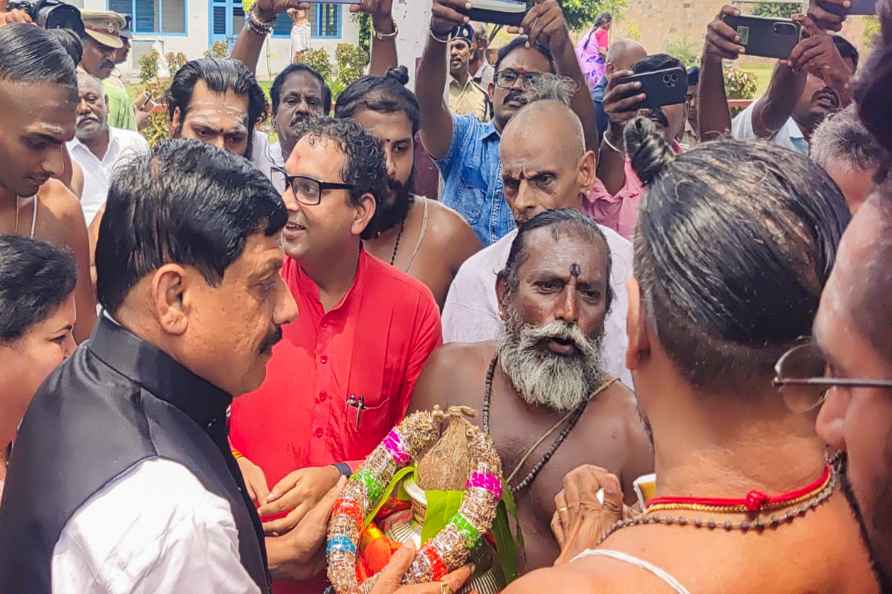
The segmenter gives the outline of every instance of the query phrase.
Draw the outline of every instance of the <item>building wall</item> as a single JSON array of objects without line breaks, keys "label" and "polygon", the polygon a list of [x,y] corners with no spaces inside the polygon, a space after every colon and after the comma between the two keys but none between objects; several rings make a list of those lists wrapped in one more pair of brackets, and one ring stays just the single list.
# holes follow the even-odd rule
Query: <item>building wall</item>
[{"label": "building wall", "polygon": [[[629,0],[627,8],[611,32],[611,39],[630,37],[639,41],[650,53],[669,52],[676,48],[687,47],[697,55],[701,55],[707,26],[719,12],[722,6],[729,3],[728,0]],[[853,17],[848,19],[842,34],[865,55],[868,50],[864,37],[865,22],[863,17]],[[744,61],[765,61],[758,58],[744,58]],[[741,6],[745,14],[751,8],[747,5]]]},{"label": "building wall", "polygon": [[[153,48],[162,54],[182,52],[189,60],[201,57],[210,49],[210,27],[207,0],[188,0],[187,11],[187,34],[133,34],[133,50],[127,63],[119,67],[125,77],[135,77],[139,70],[138,59]],[[270,80],[291,61],[290,49],[291,43],[289,37],[274,37],[270,36],[264,44],[257,69],[258,80]],[[336,47],[341,43],[356,43],[359,37],[359,26],[345,7],[343,13],[341,39],[312,39],[312,47],[327,49],[333,60]],[[80,0],[83,10],[108,10],[108,0]]]}]

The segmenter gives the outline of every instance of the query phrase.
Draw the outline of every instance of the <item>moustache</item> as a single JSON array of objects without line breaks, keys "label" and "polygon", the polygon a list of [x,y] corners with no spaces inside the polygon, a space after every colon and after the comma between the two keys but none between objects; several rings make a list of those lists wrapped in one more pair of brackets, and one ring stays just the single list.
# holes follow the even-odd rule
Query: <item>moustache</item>
[{"label": "moustache", "polygon": [[813,103],[818,101],[823,98],[827,98],[830,102],[832,107],[835,108],[839,107],[841,103],[839,96],[834,90],[828,87],[825,87],[814,94],[812,98]]},{"label": "moustache", "polygon": [[506,97],[504,101],[506,104],[511,102],[516,101],[524,105],[528,104],[528,99],[524,91],[511,91]]},{"label": "moustache", "polygon": [[115,62],[105,59],[103,59],[100,64],[100,68],[113,68],[116,66]]},{"label": "moustache", "polygon": [[260,354],[265,354],[271,351],[272,347],[282,339],[283,334],[280,326],[276,326],[274,330],[267,335],[262,342],[259,348]]},{"label": "moustache", "polygon": [[295,112],[292,116],[289,123],[289,128],[294,129],[299,125],[311,119],[312,114],[305,112]]},{"label": "moustache", "polygon": [[524,344],[534,347],[548,341],[554,340],[572,344],[580,354],[585,357],[591,356],[596,350],[592,340],[586,337],[577,324],[555,321],[540,327],[525,326],[521,331]]}]

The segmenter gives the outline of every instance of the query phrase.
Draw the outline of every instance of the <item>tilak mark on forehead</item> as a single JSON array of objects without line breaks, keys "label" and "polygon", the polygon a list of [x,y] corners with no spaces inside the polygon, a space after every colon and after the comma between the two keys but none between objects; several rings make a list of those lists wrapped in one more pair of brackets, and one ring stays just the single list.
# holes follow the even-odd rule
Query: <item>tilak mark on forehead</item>
[{"label": "tilak mark on forehead", "polygon": [[577,279],[580,276],[581,272],[581,267],[575,262],[570,265],[570,275]]}]

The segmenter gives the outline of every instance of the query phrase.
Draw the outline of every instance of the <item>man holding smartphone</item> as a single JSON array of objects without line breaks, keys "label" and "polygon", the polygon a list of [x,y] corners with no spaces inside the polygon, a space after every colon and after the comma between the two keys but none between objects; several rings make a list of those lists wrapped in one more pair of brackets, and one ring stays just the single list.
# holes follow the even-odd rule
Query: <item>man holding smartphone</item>
[{"label": "man holding smartphone", "polygon": [[[642,184],[632,169],[624,147],[623,130],[628,122],[638,115],[644,115],[652,120],[675,152],[681,152],[681,147],[676,140],[684,130],[687,117],[686,96],[677,103],[655,107],[644,91],[641,82],[628,80],[630,76],[684,67],[679,60],[667,54],[655,54],[641,60],[632,66],[631,70],[621,70],[607,76],[608,81],[603,106],[610,123],[601,143],[597,168],[599,182],[590,196],[588,208],[592,218],[601,224],[616,231],[628,239],[632,238],[637,220],[638,209],[643,195]],[[679,83],[687,89],[686,78]]]},{"label": "man holding smartphone", "polygon": [[[859,54],[852,44],[840,36],[828,34],[827,28],[836,28],[835,20],[844,18],[818,5],[813,5],[805,16],[799,15],[793,18],[802,27],[803,37],[786,60],[778,60],[767,93],[731,120],[727,105],[722,64],[724,59],[735,60],[744,52],[743,41],[737,31],[724,21],[724,17],[740,15],[738,8],[726,5],[708,28],[702,63],[699,106],[701,139],[710,140],[730,132],[736,140],[761,139],[807,155],[812,133],[827,115],[845,108],[852,101],[847,86],[857,67]],[[824,0],[824,6],[836,5],[838,0]]]},{"label": "man holding smartphone", "polygon": [[421,138],[427,151],[436,161],[444,182],[442,202],[460,213],[472,227],[484,246],[492,244],[515,228],[514,219],[503,194],[499,154],[501,131],[513,115],[526,104],[525,93],[543,73],[556,73],[570,78],[578,84],[571,106],[582,122],[586,135],[586,146],[591,148],[597,135],[591,96],[578,63],[562,10],[557,0],[538,0],[525,16],[521,27],[528,36],[519,37],[500,50],[495,67],[495,81],[489,88],[494,116],[490,122],[481,122],[472,116],[456,116],[450,112],[444,100],[447,71],[447,50],[450,32],[457,26],[470,23],[465,0],[434,0],[428,38],[418,71],[416,87],[422,118]]}]

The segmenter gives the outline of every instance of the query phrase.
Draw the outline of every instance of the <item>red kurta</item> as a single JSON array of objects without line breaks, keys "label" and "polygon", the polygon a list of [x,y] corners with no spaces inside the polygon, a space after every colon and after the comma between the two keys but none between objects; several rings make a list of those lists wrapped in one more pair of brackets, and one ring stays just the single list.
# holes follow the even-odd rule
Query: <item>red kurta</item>
[{"label": "red kurta", "polygon": [[[414,387],[431,352],[442,342],[439,311],[430,290],[422,283],[361,251],[353,286],[338,305],[326,314],[319,300],[319,289],[294,260],[288,257],[281,273],[297,301],[299,312],[297,319],[283,328],[283,340],[274,347],[265,382],[258,390],[236,399],[232,405],[230,438],[233,446],[264,471],[270,488],[292,471],[300,468],[363,459],[406,414]],[[305,582],[274,582],[274,594],[320,592],[320,581]],[[366,405],[356,427],[356,408],[348,405],[348,399],[361,397]]]}]

